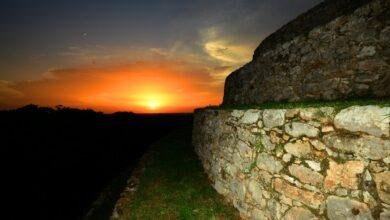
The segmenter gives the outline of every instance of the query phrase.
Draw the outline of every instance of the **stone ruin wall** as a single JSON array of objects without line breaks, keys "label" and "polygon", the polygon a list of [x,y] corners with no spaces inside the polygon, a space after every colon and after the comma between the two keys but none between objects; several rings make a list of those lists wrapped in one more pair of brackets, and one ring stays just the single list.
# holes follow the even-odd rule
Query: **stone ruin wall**
[{"label": "stone ruin wall", "polygon": [[268,101],[287,101],[291,102],[313,100],[330,100],[357,97],[390,97],[390,0],[328,0],[321,4],[286,25],[264,40],[257,49],[251,62],[227,77],[223,105],[246,104],[256,104]]},{"label": "stone ruin wall", "polygon": [[[194,121],[193,144],[215,189],[233,203],[243,217],[249,219],[287,219],[291,220],[326,219],[336,220],[353,219],[390,219],[390,136],[389,131],[390,107],[372,106],[355,106],[340,110],[330,107],[291,109],[253,109],[245,110],[201,109],[196,111]],[[390,98],[390,0],[325,0],[324,2],[286,25],[265,39],[256,50],[252,61],[229,76],[226,81],[223,105],[233,107],[242,104],[257,104],[265,102],[325,100],[366,97],[382,98]]]},{"label": "stone ruin wall", "polygon": [[195,116],[193,136],[193,144],[215,189],[233,203],[243,217],[249,219],[295,219],[299,220],[318,219],[390,219],[390,136],[389,131],[390,107],[370,106],[355,106],[340,110],[330,107],[297,109],[239,110],[221,110],[205,109],[196,111]]}]

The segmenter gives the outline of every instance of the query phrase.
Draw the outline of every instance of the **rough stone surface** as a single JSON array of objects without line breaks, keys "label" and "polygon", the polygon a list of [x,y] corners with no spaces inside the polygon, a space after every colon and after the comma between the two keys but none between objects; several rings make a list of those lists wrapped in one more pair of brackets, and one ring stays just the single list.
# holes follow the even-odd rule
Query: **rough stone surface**
[{"label": "rough stone surface", "polygon": [[233,110],[233,112],[231,114],[233,117],[238,118],[242,117],[245,112],[246,111],[240,110]]},{"label": "rough stone surface", "polygon": [[325,144],[320,141],[316,139],[312,139],[314,140],[310,140],[310,142],[313,146],[314,148],[320,151],[323,150],[325,150]]},{"label": "rough stone surface", "polygon": [[375,180],[378,193],[381,200],[386,203],[390,205],[390,171],[387,171],[385,172],[374,174],[374,178]]},{"label": "rough stone surface", "polygon": [[284,154],[282,158],[283,161],[287,163],[290,162],[292,155],[287,153],[288,154]]},{"label": "rough stone surface", "polygon": [[326,125],[321,127],[321,132],[324,133],[333,132],[334,131],[334,127],[329,125]]},{"label": "rough stone surface", "polygon": [[[354,131],[339,128],[324,132],[318,129],[318,135],[311,137],[304,135],[295,138],[291,131],[292,123],[303,124],[317,129],[326,126],[334,126],[334,122],[337,112],[313,108],[300,115],[302,109],[290,110],[295,113],[277,122],[273,123],[272,128],[259,128],[258,123],[263,124],[264,120],[277,121],[282,118],[280,112],[289,112],[285,110],[273,110],[268,112],[267,120],[262,117],[267,110],[213,110],[207,109],[195,111],[193,141],[195,149],[201,160],[204,168],[217,192],[227,197],[240,212],[244,219],[303,219],[307,218],[320,219],[387,219],[387,212],[390,208],[390,166],[386,161],[390,158],[389,146],[389,137],[383,135],[379,137],[362,131]],[[325,112],[326,120],[322,120],[325,116],[309,113],[318,111]],[[261,112],[257,118],[248,120],[254,112]],[[372,120],[378,116],[373,115]]]},{"label": "rough stone surface", "polygon": [[311,150],[310,143],[306,141],[298,141],[294,143],[287,143],[285,146],[285,151],[297,157],[304,157],[309,154],[310,154]]},{"label": "rough stone surface", "polygon": [[[342,1],[324,1],[324,3],[288,24],[264,40],[256,51],[252,61],[228,76],[225,83],[224,105],[241,104],[256,104],[271,101],[287,101],[291,102],[313,100],[333,100],[342,98],[361,97],[390,97],[390,66],[388,62],[389,56],[389,17],[390,2],[385,0],[344,0]],[[338,10],[327,11],[324,7],[334,5]],[[351,7],[355,7],[359,9],[354,11]]]},{"label": "rough stone surface", "polygon": [[264,146],[266,150],[271,151],[269,150],[274,150],[275,148],[275,144],[271,142],[271,141],[270,137],[266,135],[262,135],[261,140],[261,144]]},{"label": "rough stone surface", "polygon": [[349,189],[358,189],[359,180],[357,176],[359,174],[363,173],[364,167],[364,163],[361,161],[349,161],[343,164],[337,164],[337,163],[333,161],[329,161],[329,168],[327,171],[327,175],[325,179],[324,185],[325,189],[333,191],[336,187],[340,186]]},{"label": "rough stone surface", "polygon": [[294,122],[290,123],[292,124],[287,124],[285,127],[285,131],[290,135],[294,137],[306,136],[309,137],[315,137],[319,134],[319,130],[316,128],[310,125],[304,123]]},{"label": "rough stone surface", "polygon": [[306,160],[305,162],[306,162],[311,169],[318,172],[321,171],[321,164],[317,162],[313,161]]},{"label": "rough stone surface", "polygon": [[295,165],[297,164],[293,164],[289,166],[289,172],[290,172],[292,176],[294,176],[300,180],[301,182],[313,185],[319,187],[321,186],[324,178],[321,174],[318,173],[313,171],[310,169],[303,166]]},{"label": "rough stone surface", "polygon": [[281,193],[287,197],[300,202],[310,207],[314,208],[318,208],[321,204],[324,199],[324,197],[322,194],[316,193],[302,189],[299,188],[291,185],[284,180],[277,178],[275,181],[273,186],[276,191]]},{"label": "rough stone surface", "polygon": [[386,220],[390,219],[390,210],[386,210],[380,213],[380,220]]},{"label": "rough stone surface", "polygon": [[272,109],[268,110],[264,110],[263,114],[263,118],[264,126],[268,128],[271,128],[280,126],[284,125],[285,119],[285,110],[275,110]]},{"label": "rough stone surface", "polygon": [[241,123],[246,124],[252,124],[257,122],[260,116],[260,111],[258,110],[249,110],[247,111],[243,114],[243,115],[241,119]]},{"label": "rough stone surface", "polygon": [[334,134],[325,135],[323,138],[325,144],[329,147],[331,147],[346,153],[353,153],[361,157],[376,160],[382,159],[390,156],[390,140],[385,140],[377,137],[371,136],[355,136],[351,135],[349,136],[343,135],[339,135],[332,133]]},{"label": "rough stone surface", "polygon": [[257,161],[257,166],[261,169],[267,171],[271,173],[277,173],[284,168],[280,161],[277,160],[273,157],[268,155],[264,153],[263,153],[259,155]]},{"label": "rough stone surface", "polygon": [[256,181],[255,180],[251,180],[248,184],[248,192],[251,193],[252,197],[252,199],[256,202],[260,204],[263,199],[261,185]]},{"label": "rough stone surface", "polygon": [[330,220],[346,220],[344,219],[368,220],[373,219],[370,210],[367,206],[366,204],[353,200],[347,198],[343,198],[334,196],[329,196],[326,202],[327,210],[327,215]]},{"label": "rough stone surface", "polygon": [[306,109],[301,109],[299,113],[300,118],[304,120],[309,121],[313,119],[314,119],[314,118],[317,113],[318,109],[314,108],[304,108]]},{"label": "rough stone surface", "polygon": [[335,126],[339,129],[345,129],[349,131],[356,132],[361,131],[379,137],[383,136],[389,137],[390,116],[390,107],[383,107],[383,108],[376,106],[354,106],[349,108],[344,109],[337,114],[334,120]]},{"label": "rough stone surface", "polygon": [[294,207],[287,211],[287,212],[283,218],[283,220],[317,220],[318,218],[311,212],[307,209],[299,207]]}]

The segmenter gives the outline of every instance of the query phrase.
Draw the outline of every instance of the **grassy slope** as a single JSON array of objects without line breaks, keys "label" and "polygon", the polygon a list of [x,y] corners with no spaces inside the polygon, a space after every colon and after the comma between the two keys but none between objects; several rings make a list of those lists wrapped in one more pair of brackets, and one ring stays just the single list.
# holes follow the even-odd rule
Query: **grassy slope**
[{"label": "grassy slope", "polygon": [[162,139],[153,146],[150,157],[146,163],[144,171],[140,175],[140,181],[138,189],[132,198],[124,199],[124,201],[132,201],[127,204],[121,204],[120,214],[120,219],[239,219],[238,213],[232,206],[227,204],[224,200],[211,186],[195,153],[191,144],[191,128],[186,128],[173,133]]},{"label": "grassy slope", "polygon": [[326,106],[333,107],[337,110],[340,110],[354,105],[358,105],[362,106],[367,105],[376,105],[388,107],[390,106],[390,98],[384,98],[382,99],[360,99],[352,100],[354,99],[349,100],[329,101],[323,101],[301,102],[289,102],[283,103],[269,102],[261,104],[255,105],[244,105],[222,106],[211,106],[206,108],[215,109],[224,109],[228,110],[237,109],[287,109],[299,108],[318,107],[322,107]]}]

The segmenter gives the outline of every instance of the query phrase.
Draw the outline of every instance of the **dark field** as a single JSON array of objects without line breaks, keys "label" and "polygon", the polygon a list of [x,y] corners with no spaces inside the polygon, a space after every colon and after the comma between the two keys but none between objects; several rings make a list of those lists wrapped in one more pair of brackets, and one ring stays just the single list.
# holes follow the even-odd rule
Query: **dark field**
[{"label": "dark field", "polygon": [[56,109],[42,108],[30,105],[17,110],[0,112],[1,137],[1,165],[2,199],[7,204],[2,207],[5,211],[2,215],[3,219],[7,215],[9,219],[80,219],[85,215],[91,205],[99,196],[103,189],[110,185],[115,178],[132,168],[152,143],[173,130],[192,124],[192,114],[174,114],[140,115],[129,113],[104,114],[95,112],[91,110],[80,110],[61,107]]},{"label": "dark field", "polygon": [[[116,216],[118,220],[140,219],[172,219],[195,220],[201,219],[220,220],[236,220],[240,219],[238,211],[219,194],[215,190],[207,177],[202,165],[197,156],[191,143],[192,126],[188,126],[174,131],[153,144],[147,154],[142,159],[136,169],[141,171],[138,176],[139,181],[137,189],[134,194],[130,193],[124,193],[117,204],[116,211]],[[92,219],[100,219],[96,217]]]}]

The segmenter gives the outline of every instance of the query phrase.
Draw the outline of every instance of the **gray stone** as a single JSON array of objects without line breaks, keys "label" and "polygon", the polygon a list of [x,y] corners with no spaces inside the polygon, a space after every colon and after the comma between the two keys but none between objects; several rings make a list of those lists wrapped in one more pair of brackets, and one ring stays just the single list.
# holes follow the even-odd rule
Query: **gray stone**
[{"label": "gray stone", "polygon": [[347,196],[348,194],[348,190],[344,188],[337,188],[335,192],[336,195],[341,196]]},{"label": "gray stone", "polygon": [[237,167],[228,163],[226,165],[225,171],[231,176],[235,176],[238,170]]},{"label": "gray stone", "polygon": [[257,143],[258,139],[259,138],[255,135],[251,133],[252,132],[248,130],[240,127],[237,127],[237,138],[245,142],[249,142],[249,143],[253,144]]},{"label": "gray stone", "polygon": [[284,125],[285,121],[285,114],[286,110],[280,110],[268,109],[263,111],[263,122],[265,126],[265,127],[270,128],[276,127]]},{"label": "gray stone", "polygon": [[324,116],[330,116],[334,114],[335,110],[333,107],[320,107],[321,114],[320,112],[320,114]]},{"label": "gray stone", "polygon": [[289,210],[288,210],[283,218],[283,220],[317,220],[318,218],[312,213],[307,209],[300,207],[294,207]]},{"label": "gray stone", "polygon": [[292,122],[291,124],[287,124],[285,127],[285,131],[290,135],[294,137],[302,137],[300,136],[314,137],[318,136],[319,132],[320,131],[316,128],[314,126],[298,122]]},{"label": "gray stone", "polygon": [[236,195],[239,200],[243,201],[245,198],[246,192],[246,188],[244,184],[243,183],[236,180],[233,180],[230,185],[230,190]]},{"label": "gray stone", "polygon": [[386,172],[378,173],[374,174],[374,178],[376,185],[376,186],[378,193],[379,196],[382,201],[390,205],[390,171],[384,171]]},{"label": "gray stone", "polygon": [[262,113],[258,110],[247,110],[242,117],[240,121],[241,123],[246,124],[251,124],[255,123],[259,120],[260,116],[260,113]]},{"label": "gray stone", "polygon": [[242,110],[233,110],[231,114],[231,116],[236,117],[234,118],[239,118],[243,116],[244,115],[244,111]]},{"label": "gray stone", "polygon": [[223,194],[221,195],[225,195],[228,194],[228,190],[221,181],[217,180],[216,179],[214,186],[214,187],[218,193]]},{"label": "gray stone", "polygon": [[339,129],[343,129],[354,132],[365,132],[372,135],[379,137],[383,136],[389,137],[390,107],[368,106],[353,106],[346,109],[344,109],[337,114],[334,120],[335,127]]},{"label": "gray stone", "polygon": [[[248,158],[241,157],[241,156],[238,152],[233,154],[232,159],[233,165],[239,169],[241,169],[241,170],[246,168],[250,166],[250,159]],[[216,164],[216,162],[213,163]]]},{"label": "gray stone", "polygon": [[266,150],[270,151],[275,149],[275,144],[272,143],[269,136],[267,135],[262,135],[261,138],[261,143],[264,147]]},{"label": "gray stone", "polygon": [[372,136],[365,136],[359,137],[351,136],[347,136],[332,134],[324,135],[323,139],[326,145],[337,149],[343,152],[348,153],[353,153],[361,157],[375,160],[379,160],[390,156],[390,140],[386,140]]},{"label": "gray stone", "polygon": [[307,160],[305,161],[311,169],[317,172],[321,171],[321,165],[320,163],[313,161]]},{"label": "gray stone", "polygon": [[267,211],[263,210],[262,210],[255,208],[252,213],[253,213],[252,215],[252,219],[257,220],[270,220],[272,219],[270,215]]},{"label": "gray stone", "polygon": [[251,132],[256,134],[260,133],[260,129],[256,127],[252,128],[251,127]]},{"label": "gray stone", "polygon": [[274,219],[280,219],[282,215],[282,209],[281,204],[277,201],[273,199],[271,199],[267,202],[268,210],[270,211],[271,215],[273,218]]},{"label": "gray stone", "polygon": [[321,193],[321,192],[317,187],[319,186],[316,187],[312,185],[306,184],[304,184],[303,187],[304,188],[311,191],[319,193]]},{"label": "gray stone", "polygon": [[321,125],[321,123],[316,121],[308,121],[307,124],[315,127],[320,127]]},{"label": "gray stone", "polygon": [[311,139],[310,142],[313,146],[315,148],[320,151],[323,150],[325,150],[325,144],[324,144],[320,141],[316,139]]},{"label": "gray stone", "polygon": [[375,55],[376,51],[375,46],[366,46],[362,48],[360,52],[357,56],[358,58],[362,58],[371,56]]},{"label": "gray stone", "polygon": [[364,180],[367,181],[372,181],[372,177],[368,169],[367,169],[365,173],[364,174]]},{"label": "gray stone", "polygon": [[237,146],[237,148],[239,152],[241,157],[246,157],[250,158],[252,155],[252,150],[246,143],[242,141],[238,141]]},{"label": "gray stone", "polygon": [[287,109],[285,115],[286,118],[293,118],[297,115],[299,114],[300,109]]},{"label": "gray stone", "polygon": [[292,157],[292,155],[287,153],[288,154],[284,154],[282,158],[283,161],[287,163],[290,162],[290,161]]},{"label": "gray stone", "polygon": [[370,211],[366,204],[353,200],[347,198],[343,198],[334,196],[329,196],[326,202],[327,211],[327,215],[330,220],[342,220],[349,219],[354,220],[352,219],[361,220],[369,220],[373,219],[373,218]]},{"label": "gray stone", "polygon": [[389,42],[390,40],[390,26],[385,27],[381,32],[380,35],[380,40],[384,42]]},{"label": "gray stone", "polygon": [[364,191],[363,194],[363,201],[367,204],[368,204],[370,208],[374,208],[377,204],[377,203],[375,199],[368,191]]},{"label": "gray stone", "polygon": [[283,169],[283,166],[280,161],[276,160],[274,157],[269,155],[265,153],[261,153],[263,154],[258,155],[257,162],[257,166],[261,169],[269,172],[273,174],[278,173]]},{"label": "gray stone", "polygon": [[259,128],[263,128],[263,123],[260,119],[257,124],[257,125]]},{"label": "gray stone", "polygon": [[256,203],[260,204],[263,199],[262,195],[262,191],[260,183],[254,180],[250,180],[248,184],[248,191],[251,195],[251,197]]},{"label": "gray stone", "polygon": [[334,127],[330,125],[325,125],[321,127],[321,132],[324,133],[334,132]]},{"label": "gray stone", "polygon": [[390,210],[384,210],[384,211],[380,213],[380,220],[389,220],[390,218]]},{"label": "gray stone", "polygon": [[290,173],[301,181],[301,182],[313,185],[318,187],[322,184],[324,177],[320,174],[310,169],[303,166],[295,165],[297,164],[293,164],[288,167]]},{"label": "gray stone", "polygon": [[315,119],[316,115],[317,115],[319,110],[315,108],[303,108],[305,109],[301,109],[299,115],[302,119],[309,121]]},{"label": "gray stone", "polygon": [[286,151],[287,152],[297,157],[304,157],[309,154],[310,154],[311,150],[310,144],[308,142],[304,141],[298,141],[294,143],[287,143],[284,148]]}]

